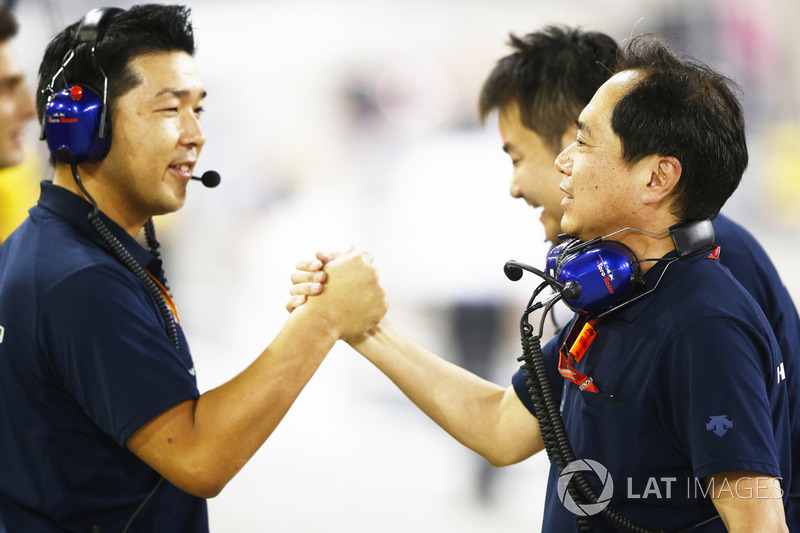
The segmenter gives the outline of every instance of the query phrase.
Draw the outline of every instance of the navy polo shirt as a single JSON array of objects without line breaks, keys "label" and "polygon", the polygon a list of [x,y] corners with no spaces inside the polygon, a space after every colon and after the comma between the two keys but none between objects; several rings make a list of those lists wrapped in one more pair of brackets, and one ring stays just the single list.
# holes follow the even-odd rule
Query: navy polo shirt
[{"label": "navy polo shirt", "polygon": [[[738,470],[755,472],[786,479],[791,479],[791,453],[786,382],[782,357],[771,327],[751,297],[720,263],[701,254],[669,264],[660,261],[644,276],[646,292],[664,275],[656,290],[607,317],[595,326],[596,337],[575,369],[593,378],[600,393],[584,392],[557,374],[558,354],[572,323],[543,348],[553,390],[557,393],[565,426],[576,457],[596,461],[606,468],[614,484],[610,503],[617,512],[645,527],[676,531],[702,522],[717,515],[702,479],[712,474]],[[558,467],[551,463],[542,531],[578,532],[576,519],[558,497]],[[521,370],[512,378],[515,391],[529,410],[534,413]],[[692,532],[726,531],[719,518]],[[598,516],[591,517],[596,532],[616,530]],[[587,476],[599,495],[605,486],[592,474]]]},{"label": "navy polo shirt", "polygon": [[[120,532],[161,477],[125,447],[126,440],[145,423],[179,403],[199,396],[189,347],[178,325],[180,351],[171,344],[156,302],[143,283],[115,259],[87,220],[90,204],[67,190],[44,181],[39,201],[23,224],[0,248],[0,468],[0,530],[50,532],[75,531]],[[207,532],[208,524],[205,500],[188,494],[165,482],[129,531],[168,532]],[[106,225],[141,266],[163,281],[160,261],[104,215]]]}]

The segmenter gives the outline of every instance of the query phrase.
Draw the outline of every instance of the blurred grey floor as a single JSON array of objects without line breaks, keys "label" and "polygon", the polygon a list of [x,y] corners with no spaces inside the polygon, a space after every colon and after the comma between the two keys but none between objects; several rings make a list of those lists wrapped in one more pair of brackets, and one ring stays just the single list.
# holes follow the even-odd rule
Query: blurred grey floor
[{"label": "blurred grey floor", "polygon": [[[544,454],[497,472],[490,501],[482,500],[476,482],[480,458],[456,442],[424,416],[381,375],[346,346],[335,348],[272,437],[217,498],[209,502],[212,532],[365,532],[369,531],[430,533],[437,532],[538,531],[540,526],[547,467]],[[200,372],[215,374],[212,363],[197,364]]]}]

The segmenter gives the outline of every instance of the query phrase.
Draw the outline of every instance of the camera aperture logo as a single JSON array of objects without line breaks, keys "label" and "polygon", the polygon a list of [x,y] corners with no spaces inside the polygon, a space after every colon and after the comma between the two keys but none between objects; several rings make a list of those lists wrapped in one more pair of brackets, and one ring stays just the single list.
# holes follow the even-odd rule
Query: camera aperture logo
[{"label": "camera aperture logo", "polygon": [[[580,459],[568,464],[561,473],[557,485],[558,497],[567,510],[578,516],[591,516],[600,513],[609,505],[614,487],[613,480],[605,467],[598,462],[588,459]],[[583,472],[592,472],[599,478],[602,483],[603,487],[596,503],[588,503],[580,504],[576,503],[568,492],[567,488],[575,472]]]}]

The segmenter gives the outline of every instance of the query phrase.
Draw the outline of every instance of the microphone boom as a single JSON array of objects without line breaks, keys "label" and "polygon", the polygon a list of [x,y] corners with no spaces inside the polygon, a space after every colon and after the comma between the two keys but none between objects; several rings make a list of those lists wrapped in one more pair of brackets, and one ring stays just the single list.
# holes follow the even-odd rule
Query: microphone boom
[{"label": "microphone boom", "polygon": [[202,177],[192,176],[191,179],[200,181],[205,187],[209,188],[213,188],[219,185],[221,181],[220,173],[210,170],[203,173]]}]

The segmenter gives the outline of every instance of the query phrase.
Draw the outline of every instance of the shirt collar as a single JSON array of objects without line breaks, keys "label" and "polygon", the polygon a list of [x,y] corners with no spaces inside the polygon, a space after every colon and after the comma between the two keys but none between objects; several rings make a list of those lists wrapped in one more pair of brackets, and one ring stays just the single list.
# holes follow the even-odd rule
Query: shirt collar
[{"label": "shirt collar", "polygon": [[[92,206],[85,200],[79,196],[64,188],[47,181],[42,181],[38,205],[44,209],[64,219],[104,249],[110,249],[90,223],[88,217],[92,210]],[[144,268],[150,267],[151,272],[159,272],[161,268],[161,261],[140,244],[115,222],[100,211],[100,217],[113,236],[117,238],[132,256],[137,263]]]},{"label": "shirt collar", "polygon": [[631,296],[630,300],[636,300],[609,315],[609,318],[619,318],[631,322],[650,306],[658,293],[688,270],[694,264],[708,257],[709,250],[691,255],[682,259],[677,259],[677,252],[673,250],[664,256],[650,268],[643,278],[643,285],[637,288]]}]

